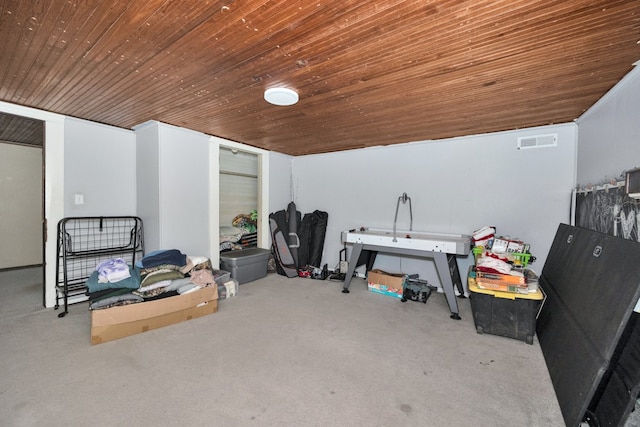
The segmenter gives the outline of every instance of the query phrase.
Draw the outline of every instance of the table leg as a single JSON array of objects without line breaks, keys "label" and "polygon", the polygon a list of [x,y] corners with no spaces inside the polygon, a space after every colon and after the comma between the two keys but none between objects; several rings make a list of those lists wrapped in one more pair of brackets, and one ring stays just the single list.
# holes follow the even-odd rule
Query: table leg
[{"label": "table leg", "polygon": [[357,266],[356,265],[363,248],[363,244],[359,243],[354,243],[352,249],[351,256],[350,256],[348,269],[345,278],[342,293],[349,293],[349,286],[354,273]]},{"label": "table leg", "polygon": [[452,277],[453,284],[458,291],[459,295],[457,296],[460,298],[465,298],[465,293],[464,288],[462,283],[462,279],[459,271],[457,262],[455,254],[447,254],[448,267],[449,269],[451,279]]},{"label": "table leg", "polygon": [[459,312],[452,279],[450,274],[447,256],[447,253],[435,252],[433,255],[437,272],[451,312],[452,313],[450,317],[457,320],[461,319],[459,315]]}]

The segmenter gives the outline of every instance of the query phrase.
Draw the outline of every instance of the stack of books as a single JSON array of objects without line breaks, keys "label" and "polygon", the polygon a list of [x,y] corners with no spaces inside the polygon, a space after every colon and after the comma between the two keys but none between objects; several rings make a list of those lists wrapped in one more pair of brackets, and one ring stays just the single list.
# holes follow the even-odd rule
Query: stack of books
[{"label": "stack of books", "polygon": [[514,275],[490,272],[476,271],[476,284],[479,288],[483,289],[524,294],[529,293],[529,287],[524,276],[522,275]]}]

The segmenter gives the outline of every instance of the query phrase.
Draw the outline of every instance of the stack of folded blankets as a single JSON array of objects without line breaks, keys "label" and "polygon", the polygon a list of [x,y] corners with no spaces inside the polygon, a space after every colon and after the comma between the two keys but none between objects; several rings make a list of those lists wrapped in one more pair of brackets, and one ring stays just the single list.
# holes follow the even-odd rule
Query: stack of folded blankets
[{"label": "stack of folded blankets", "polygon": [[94,310],[136,303],[188,293],[204,287],[217,286],[216,280],[228,272],[214,271],[208,258],[199,256],[188,256],[176,249],[153,251],[134,264],[129,266],[122,258],[110,259],[99,264],[87,281],[88,294],[90,302],[90,310]]}]

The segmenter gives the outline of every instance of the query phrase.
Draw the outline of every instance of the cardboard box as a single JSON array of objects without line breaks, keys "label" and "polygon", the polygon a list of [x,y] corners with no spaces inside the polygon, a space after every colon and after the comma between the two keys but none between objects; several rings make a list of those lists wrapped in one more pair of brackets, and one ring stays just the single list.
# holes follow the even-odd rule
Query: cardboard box
[{"label": "cardboard box", "polygon": [[388,273],[378,269],[375,269],[368,272],[367,275],[368,289],[373,292],[402,299],[403,295],[403,284],[405,280],[405,274],[396,274]]},{"label": "cardboard box", "polygon": [[91,345],[99,344],[105,342],[155,329],[217,312],[218,304],[218,297],[217,286],[203,288],[186,294],[146,302],[91,311]]},{"label": "cardboard box", "polygon": [[498,254],[514,252],[523,252],[525,248],[524,242],[507,238],[502,236],[498,238],[495,238],[491,247],[491,251]]}]

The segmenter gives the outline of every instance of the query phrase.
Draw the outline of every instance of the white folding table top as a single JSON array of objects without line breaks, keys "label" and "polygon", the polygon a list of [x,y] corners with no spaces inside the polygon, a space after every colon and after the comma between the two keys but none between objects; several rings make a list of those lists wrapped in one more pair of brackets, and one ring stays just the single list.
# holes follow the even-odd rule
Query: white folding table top
[{"label": "white folding table top", "polygon": [[342,238],[345,243],[361,243],[367,245],[373,245],[393,248],[437,252],[442,252],[451,254],[464,255],[469,254],[471,237],[467,235],[403,230],[396,230],[395,240],[393,230],[372,228],[362,228],[362,229],[343,232]]}]

